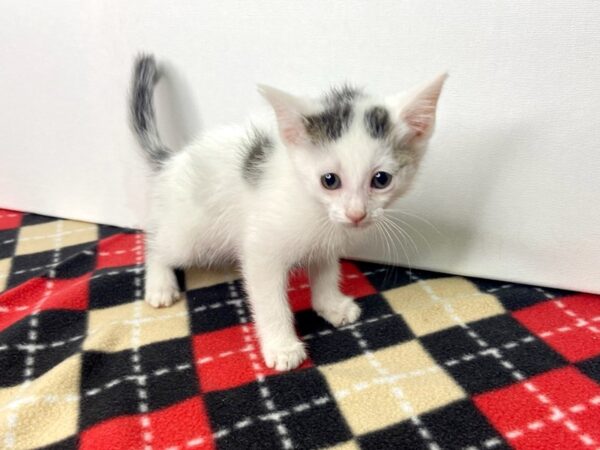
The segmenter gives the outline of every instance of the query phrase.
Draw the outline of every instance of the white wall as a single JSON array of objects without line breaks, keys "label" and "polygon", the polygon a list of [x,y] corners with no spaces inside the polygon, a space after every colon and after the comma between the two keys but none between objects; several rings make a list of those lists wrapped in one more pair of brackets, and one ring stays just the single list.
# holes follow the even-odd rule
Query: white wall
[{"label": "white wall", "polygon": [[[37,1],[1,2],[0,7],[0,206],[135,227],[141,223],[146,183],[143,164],[126,124],[125,97],[133,55],[140,50],[152,51],[168,65],[169,77],[158,88],[159,119],[166,142],[177,147],[201,130],[225,122],[239,120],[260,103],[254,84],[261,81],[297,92],[315,93],[327,85],[346,79],[382,93],[392,93],[447,68],[451,75],[440,106],[438,131],[416,188],[400,206],[433,222],[441,234],[413,218],[405,217],[425,235],[433,250],[412,230],[420,252],[409,254],[412,266],[600,292],[600,20],[600,3],[590,0],[577,2],[365,1],[177,1]],[[387,257],[381,247],[372,246],[356,253],[371,260]]]}]

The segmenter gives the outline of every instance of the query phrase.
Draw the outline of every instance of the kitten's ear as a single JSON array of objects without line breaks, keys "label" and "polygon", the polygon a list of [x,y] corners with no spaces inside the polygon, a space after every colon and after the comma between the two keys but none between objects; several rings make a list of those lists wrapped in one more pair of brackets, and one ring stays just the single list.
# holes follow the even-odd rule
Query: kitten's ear
[{"label": "kitten's ear", "polygon": [[285,144],[295,146],[306,145],[309,141],[304,122],[304,115],[309,113],[310,106],[307,100],[297,97],[275,88],[268,86],[259,84],[257,87],[259,92],[270,104],[275,112],[281,137]]},{"label": "kitten's ear", "polygon": [[447,73],[443,73],[428,81],[416,87],[407,94],[402,95],[403,102],[396,107],[399,108],[399,120],[408,127],[408,135],[405,137],[412,141],[420,141],[428,139],[433,133],[435,122],[437,105],[444,83],[447,78]]}]

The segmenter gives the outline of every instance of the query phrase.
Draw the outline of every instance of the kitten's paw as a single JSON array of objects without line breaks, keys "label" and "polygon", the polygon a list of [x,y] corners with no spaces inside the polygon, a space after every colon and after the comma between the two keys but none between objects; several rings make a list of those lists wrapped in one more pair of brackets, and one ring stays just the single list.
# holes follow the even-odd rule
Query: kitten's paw
[{"label": "kitten's paw", "polygon": [[315,310],[320,316],[333,325],[337,327],[350,324],[356,321],[360,317],[361,311],[360,307],[354,302],[353,298],[344,295],[340,295],[340,298],[335,300],[329,300],[325,305],[319,306],[315,306]]},{"label": "kitten's paw", "polygon": [[145,301],[153,307],[158,308],[171,306],[174,302],[180,298],[180,292],[175,277],[172,273],[171,276],[164,276],[159,279],[155,277],[147,280],[145,291]]},{"label": "kitten's paw", "polygon": [[145,297],[145,301],[152,306],[156,308],[159,308],[171,306],[176,301],[180,298],[180,291],[176,288],[174,289],[161,289],[148,292]]},{"label": "kitten's paw", "polygon": [[285,371],[293,369],[297,367],[306,359],[307,355],[305,348],[302,342],[298,340],[290,344],[282,345],[269,345],[263,347],[262,351],[266,366],[279,371]]}]

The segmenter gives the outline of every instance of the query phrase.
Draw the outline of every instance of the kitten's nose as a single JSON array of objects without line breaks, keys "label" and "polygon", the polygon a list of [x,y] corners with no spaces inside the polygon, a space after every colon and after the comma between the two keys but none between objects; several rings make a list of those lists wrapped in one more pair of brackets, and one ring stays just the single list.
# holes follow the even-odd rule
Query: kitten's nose
[{"label": "kitten's nose", "polygon": [[346,210],[346,215],[354,224],[358,224],[365,218],[367,214],[364,210],[348,210],[347,212]]}]

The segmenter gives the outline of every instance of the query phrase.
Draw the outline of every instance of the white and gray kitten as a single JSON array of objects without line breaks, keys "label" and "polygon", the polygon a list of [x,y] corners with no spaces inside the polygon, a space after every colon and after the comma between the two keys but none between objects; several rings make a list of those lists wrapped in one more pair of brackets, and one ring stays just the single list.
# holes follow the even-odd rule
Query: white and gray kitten
[{"label": "white and gray kitten", "polygon": [[156,62],[152,56],[140,56],[135,63],[131,101],[132,122],[139,141],[155,169],[147,234],[145,298],[154,307],[170,306],[180,295],[173,269],[192,265],[209,266],[237,261],[241,268],[265,362],[268,367],[283,370],[295,369],[306,357],[305,347],[296,335],[287,295],[288,271],[299,265],[307,267],[312,289],[312,303],[316,312],[333,325],[338,326],[356,321],[361,309],[338,289],[339,258],[349,244],[364,236],[366,228],[381,219],[385,208],[409,189],[434,127],[436,107],[446,75],[441,75],[407,93],[377,99],[349,86],[332,90],[320,99],[297,97],[268,86],[259,86],[259,91],[272,107],[274,114],[264,118],[254,118],[249,126],[231,126],[207,132],[181,151],[174,152],[164,146],[156,128],[152,98],[154,85],[158,78]]}]

